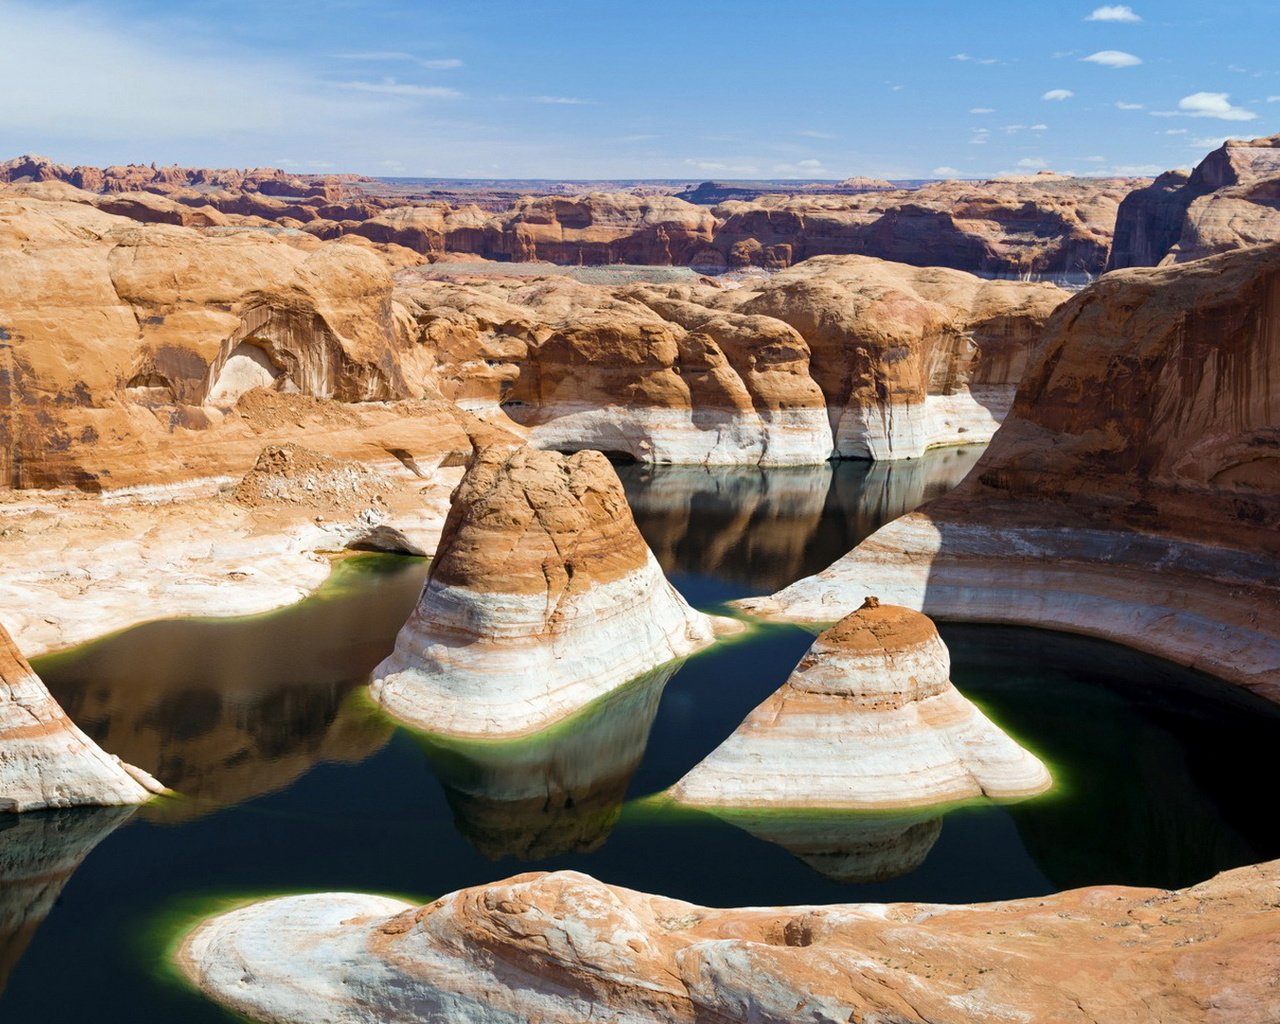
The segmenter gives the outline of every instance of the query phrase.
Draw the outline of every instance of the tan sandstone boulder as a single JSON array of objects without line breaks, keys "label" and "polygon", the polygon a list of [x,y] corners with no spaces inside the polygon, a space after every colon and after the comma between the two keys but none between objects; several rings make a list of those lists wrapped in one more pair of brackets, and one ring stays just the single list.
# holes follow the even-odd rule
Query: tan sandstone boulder
[{"label": "tan sandstone boulder", "polygon": [[1048,771],[958,692],[950,680],[950,656],[933,623],[921,613],[870,599],[817,638],[785,684],[749,715],[733,734],[673,786],[668,794],[679,803],[707,808],[885,810],[950,803],[976,797],[1015,798],[1041,793],[1052,784]]},{"label": "tan sandstone boulder", "polygon": [[1280,965],[1280,916],[1274,911],[1280,864],[1272,863],[1227,872],[1183,891],[1098,886],[1044,897],[978,905],[872,904],[736,909],[713,909],[611,886],[575,872],[524,875],[455,893],[420,908],[384,897],[337,893],[288,897],[257,903],[205,922],[188,937],[176,955],[182,971],[209,996],[235,1011],[284,1024],[364,1020],[484,1022],[551,1021],[586,1024],[607,1020],[631,1024],[751,1021],[755,1024],[793,1024],[797,1021],[971,1024],[976,1021],[1033,1021],[1048,1024],[1270,1024],[1280,1016],[1280,997],[1273,982]]},{"label": "tan sandstone boulder", "polygon": [[650,670],[708,645],[714,638],[713,620],[691,609],[668,582],[636,528],[616,473],[599,452],[580,452],[571,456],[496,443],[479,449],[456,492],[423,597],[397,639],[395,652],[375,670],[370,692],[389,713],[425,731],[460,736],[515,736],[541,730]]}]

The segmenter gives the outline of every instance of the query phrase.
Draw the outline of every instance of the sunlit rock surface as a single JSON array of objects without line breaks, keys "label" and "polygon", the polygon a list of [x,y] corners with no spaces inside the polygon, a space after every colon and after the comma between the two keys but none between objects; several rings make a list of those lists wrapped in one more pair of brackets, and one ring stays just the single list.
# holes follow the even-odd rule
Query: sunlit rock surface
[{"label": "sunlit rock surface", "polygon": [[635,526],[615,471],[598,451],[568,456],[504,444],[480,448],[455,494],[431,574],[419,604],[398,637],[394,653],[375,670],[370,693],[389,713],[425,731],[449,735],[494,736],[527,734],[549,726],[624,683],[714,641],[713,620],[691,608],[668,582]]},{"label": "sunlit rock surface", "polygon": [[70,720],[29,665],[4,628],[0,626],[0,813],[83,806],[113,806],[143,803],[164,789],[155,779],[102,750]]},{"label": "sunlit rock surface", "polygon": [[737,730],[672,787],[669,795],[679,803],[712,808],[879,810],[947,803],[977,797],[1013,798],[1032,795],[1050,787],[1050,775],[1039,761],[1001,731],[951,685],[949,654],[931,620],[918,612],[869,600],[817,638],[785,684],[752,712]]},{"label": "sunlit rock surface", "polygon": [[911,1024],[969,1024],[975,1021],[1051,1021],[1066,1024],[1204,1024],[1270,1024],[1280,1013],[1274,979],[1280,963],[1280,918],[1274,907],[1280,868],[1275,862],[1227,872],[1184,891],[1099,887],[1022,900],[977,905],[867,904],[717,910],[610,886],[578,873],[531,874],[456,892],[422,908],[382,897],[335,893],[290,897],[258,903],[205,922],[188,937],[177,955],[181,968],[206,994],[237,1012],[283,1024],[353,1024],[365,1020],[489,1022],[702,1022],[889,1021]]},{"label": "sunlit rock surface", "polygon": [[793,620],[830,621],[870,591],[938,618],[1032,625],[1102,636],[1243,685],[1280,701],[1280,391],[1280,249],[1279,245],[1242,250],[1175,267],[1110,273],[1055,313],[1010,416],[973,471],[954,492],[883,528],[829,568],[771,596],[742,602],[753,612]]}]

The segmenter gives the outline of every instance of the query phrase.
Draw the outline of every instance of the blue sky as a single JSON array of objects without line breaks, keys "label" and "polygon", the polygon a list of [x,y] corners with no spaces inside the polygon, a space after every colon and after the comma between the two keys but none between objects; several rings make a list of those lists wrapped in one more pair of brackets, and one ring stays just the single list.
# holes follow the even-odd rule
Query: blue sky
[{"label": "blue sky", "polygon": [[157,162],[226,166],[271,165],[395,176],[609,178],[972,177],[1050,169],[1079,173],[1143,174],[1192,163],[1224,139],[1280,132],[1280,6],[1273,0],[1136,0],[1131,5],[963,0],[944,2],[805,0],[545,0],[304,0],[81,0],[0,0],[5,86],[0,92],[0,157],[35,151],[66,163]]}]

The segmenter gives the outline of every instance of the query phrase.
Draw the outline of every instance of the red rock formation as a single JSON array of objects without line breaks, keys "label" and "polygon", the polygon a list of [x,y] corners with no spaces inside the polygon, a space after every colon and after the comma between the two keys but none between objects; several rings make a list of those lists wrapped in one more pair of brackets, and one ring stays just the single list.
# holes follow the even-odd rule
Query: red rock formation
[{"label": "red rock formation", "polygon": [[1107,264],[1107,270],[1185,262],[1238,247],[1280,240],[1280,135],[1250,140],[1229,140],[1210,154],[1187,176],[1177,171],[1167,172],[1149,186],[1132,192],[1121,204],[1117,218],[1113,250]]},{"label": "red rock formation", "polygon": [[1231,871],[1182,891],[1097,886],[1039,898],[975,905],[875,904],[737,909],[713,909],[606,885],[576,872],[519,875],[500,883],[463,890],[421,908],[383,897],[333,894],[288,897],[251,905],[205,922],[185,942],[177,954],[179,966],[206,994],[240,1013],[285,1024],[353,1019],[357,1013],[402,1020],[552,1020],[566,1024],[619,1021],[791,1024],[798,1021],[972,1024],[976,1021],[1032,1021],[1056,1024],[1270,1024],[1280,1017],[1280,999],[1274,981],[1280,966],[1280,917],[1274,909],[1280,862]]},{"label": "red rock formation", "polygon": [[834,566],[771,597],[745,603],[758,612],[819,621],[835,618],[869,589],[938,618],[1020,623],[1098,635],[1195,667],[1280,699],[1280,390],[1280,244],[1241,250],[1175,267],[1110,273],[1055,312],[1010,414],[982,459],[958,489],[879,531]]}]

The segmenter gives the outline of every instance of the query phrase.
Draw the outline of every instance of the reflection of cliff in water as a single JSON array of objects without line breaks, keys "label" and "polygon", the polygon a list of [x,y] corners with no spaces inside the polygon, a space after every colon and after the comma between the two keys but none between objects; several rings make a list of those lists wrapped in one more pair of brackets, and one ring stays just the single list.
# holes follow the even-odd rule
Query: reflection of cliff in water
[{"label": "reflection of cliff in water", "polygon": [[663,689],[680,665],[676,663],[663,667],[607,695],[573,719],[530,737],[509,741],[467,741],[422,735],[421,739],[442,784],[458,828],[478,850],[494,860],[506,857],[533,861],[572,851],[586,853],[602,845],[617,821],[631,779],[644,754]]},{"label": "reflection of cliff in water", "polygon": [[111,808],[86,808],[7,815],[0,815],[0,993],[6,987],[9,977],[37,930],[54,906],[68,880],[91,850],[109,834],[131,817],[135,808],[115,807]]},{"label": "reflection of cliff in water", "polygon": [[353,692],[391,648],[419,593],[426,571],[426,561],[381,554],[344,559],[318,594],[280,612],[239,619],[168,620],[151,623],[37,662],[38,670],[53,694],[85,733],[125,761],[142,767],[192,802],[146,807],[142,813],[166,815],[237,803],[284,787],[321,761],[361,761],[383,746],[394,728],[353,700]]},{"label": "reflection of cliff in water", "polygon": [[927,813],[884,815],[832,813],[717,811],[715,815],[763,840],[781,846],[824,878],[843,884],[860,884],[882,882],[908,875],[922,865],[941,833],[943,818]]},{"label": "reflection of cliff in water", "polygon": [[639,528],[666,573],[695,572],[747,583],[760,592],[775,590],[825,568],[885,523],[950,490],[962,480],[982,452],[981,446],[932,450],[920,459],[886,462],[847,460],[815,466],[766,469],[653,465],[642,464],[616,466]]},{"label": "reflection of cliff in water", "polygon": [[1035,737],[1035,750],[1053,765],[1056,779],[1069,798],[1026,801],[1008,809],[1027,848],[1052,883],[1063,889],[1095,884],[1121,884],[1175,888],[1201,881],[1226,868],[1270,859],[1280,847],[1280,820],[1259,803],[1256,782],[1273,774],[1273,748],[1280,729],[1280,708],[1224,683],[1117,645],[1030,629],[944,624],[940,628],[953,657],[953,679],[967,695],[999,707],[999,723],[1016,735]]}]

